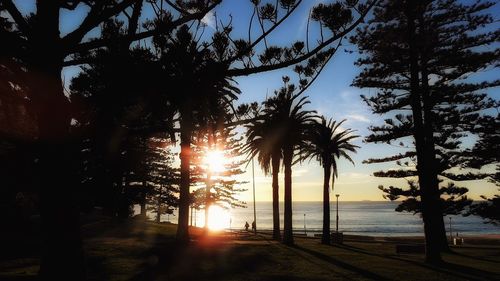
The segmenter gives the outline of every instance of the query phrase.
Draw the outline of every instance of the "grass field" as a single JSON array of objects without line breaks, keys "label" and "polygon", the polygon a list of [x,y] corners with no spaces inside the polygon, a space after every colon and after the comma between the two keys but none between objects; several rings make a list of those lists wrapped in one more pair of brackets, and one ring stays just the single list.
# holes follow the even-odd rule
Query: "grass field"
[{"label": "grass field", "polygon": [[[340,246],[329,246],[321,245],[318,239],[297,238],[295,247],[288,247],[271,240],[268,235],[261,234],[256,236],[248,233],[213,233],[205,237],[199,229],[192,229],[193,242],[184,247],[176,245],[174,238],[176,226],[169,224],[157,224],[132,220],[125,222],[100,222],[87,225],[84,231],[88,280],[292,280],[473,280],[500,280],[500,247],[495,240],[483,240],[484,244],[467,245],[453,248],[453,253],[444,254],[445,263],[437,268],[423,263],[423,254],[399,255],[395,253],[395,244],[391,242],[375,241],[349,241]],[[0,260],[0,280],[35,280],[39,262],[36,254],[19,254]]]}]

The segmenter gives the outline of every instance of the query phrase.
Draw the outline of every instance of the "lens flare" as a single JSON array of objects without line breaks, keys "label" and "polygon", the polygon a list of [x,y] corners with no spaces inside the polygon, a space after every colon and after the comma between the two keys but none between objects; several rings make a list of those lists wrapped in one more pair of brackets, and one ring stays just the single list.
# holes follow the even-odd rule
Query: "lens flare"
[{"label": "lens flare", "polygon": [[209,207],[209,211],[208,226],[210,230],[221,230],[227,228],[229,228],[230,220],[230,215],[229,211],[219,206],[214,205]]},{"label": "lens flare", "polygon": [[220,151],[215,150],[213,151],[208,151],[205,158],[205,162],[211,172],[219,173],[225,171],[225,163],[224,154]]}]

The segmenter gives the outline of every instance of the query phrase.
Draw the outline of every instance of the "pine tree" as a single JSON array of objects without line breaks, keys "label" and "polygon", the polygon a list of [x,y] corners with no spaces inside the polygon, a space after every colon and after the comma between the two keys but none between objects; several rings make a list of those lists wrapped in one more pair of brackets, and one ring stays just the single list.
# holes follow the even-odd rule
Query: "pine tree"
[{"label": "pine tree", "polygon": [[149,170],[148,177],[148,181],[150,185],[147,195],[148,210],[155,214],[155,221],[159,224],[161,215],[169,214],[169,215],[173,214],[174,209],[178,207],[178,200],[179,170],[173,167],[174,161],[174,154],[170,151],[169,146],[172,146],[170,142],[160,138],[151,139],[149,150],[152,150],[152,157],[149,157],[147,166]]},{"label": "pine tree", "polygon": [[[197,207],[202,207],[205,212],[205,229],[208,229],[209,221],[209,210],[210,206],[215,205],[225,208],[246,207],[244,202],[237,198],[237,194],[246,190],[240,187],[244,182],[237,180],[237,176],[245,172],[240,168],[244,163],[242,159],[241,142],[242,138],[237,136],[232,127],[227,127],[225,122],[232,119],[232,111],[226,103],[214,101],[209,108],[207,114],[202,114],[197,116],[197,123],[205,125],[199,127],[196,132],[193,144],[193,151],[195,156],[191,160],[196,167],[198,178],[194,183],[204,185],[204,198]],[[220,163],[212,163],[212,161],[218,162]]]},{"label": "pine tree", "polygon": [[[12,0],[2,0],[0,4],[0,13],[9,15],[1,18],[2,24],[0,34],[3,47],[1,57],[5,56],[26,74],[23,79],[17,74],[16,83],[9,88],[27,88],[26,95],[29,99],[27,108],[31,116],[35,116],[36,144],[38,151],[36,171],[39,175],[41,206],[41,215],[44,219],[41,232],[45,247],[42,254],[40,275],[47,279],[55,279],[73,275],[76,281],[85,278],[83,251],[79,230],[79,211],[76,204],[77,198],[76,190],[68,187],[77,184],[78,176],[75,172],[76,166],[72,130],[72,110],[71,101],[65,96],[61,72],[65,66],[88,63],[85,54],[114,42],[129,46],[131,42],[143,39],[162,32],[167,33],[186,22],[202,17],[221,2],[203,1],[196,3],[186,1],[191,4],[189,12],[181,14],[177,17],[171,15],[157,22],[162,28],[139,30],[142,8],[144,3],[155,5],[156,1],[131,0],[111,1],[35,1],[36,10],[32,14],[24,15]],[[98,38],[90,41],[87,35],[106,21],[124,14],[128,16],[127,33],[119,38]],[[61,35],[60,11],[72,11],[81,5],[87,6],[89,12],[75,29]],[[183,5],[185,1],[176,1]],[[67,233],[63,237],[59,233]],[[2,60],[1,65],[6,65]]]},{"label": "pine tree", "polygon": [[[70,87],[71,99],[76,106],[73,114],[77,123],[74,127],[74,134],[81,139],[80,146],[82,167],[86,193],[95,198],[97,204],[103,206],[107,214],[114,216],[127,217],[132,214],[132,206],[135,202],[141,205],[141,214],[145,216],[145,201],[147,196],[149,167],[138,163],[144,163],[148,153],[148,142],[153,134],[168,133],[168,130],[156,130],[156,124],[162,123],[164,127],[173,127],[172,112],[165,106],[161,107],[161,96],[152,94],[151,88],[155,80],[153,70],[155,65],[154,56],[150,50],[142,48],[129,49],[120,44],[112,44],[92,53],[88,58],[92,62],[82,68],[82,72],[72,79]],[[117,38],[127,33],[122,21],[109,21],[102,27],[102,38],[107,39]]]},{"label": "pine tree", "polygon": [[[358,87],[379,89],[377,93],[371,97],[361,96],[374,113],[388,115],[384,125],[369,127],[374,133],[366,138],[366,142],[383,143],[396,143],[405,149],[403,153],[381,159],[368,159],[366,163],[390,162],[395,161],[402,169],[374,173],[378,176],[412,179],[418,175],[418,184],[409,181],[410,186],[408,190],[392,187],[383,189],[391,200],[401,196],[410,198],[398,209],[422,212],[423,216],[427,251],[426,259],[430,262],[440,262],[439,250],[447,248],[446,237],[442,216],[446,209],[440,195],[447,193],[448,201],[458,198],[458,204],[447,209],[453,210],[467,205],[469,201],[463,196],[466,190],[452,185],[439,189],[440,180],[458,180],[462,177],[449,170],[460,165],[460,154],[465,152],[460,140],[471,134],[475,120],[482,114],[483,110],[492,107],[494,102],[480,91],[499,84],[500,80],[475,82],[466,78],[475,72],[497,66],[499,49],[484,49],[498,40],[500,32],[481,29],[494,21],[486,12],[494,3],[480,2],[468,5],[453,1],[388,1],[377,3],[373,18],[364,26],[358,29],[351,41],[357,44],[363,56],[356,64],[365,67],[353,83]],[[471,174],[468,178],[483,178],[482,174]]]},{"label": "pine tree", "polygon": [[[500,113],[496,117],[492,116],[484,116],[478,120],[477,128],[474,129],[479,134],[479,139],[472,148],[473,149],[468,150],[467,161],[465,167],[479,168],[487,166],[496,166],[489,174],[489,181],[493,183],[497,186],[500,186]],[[469,214],[478,215],[490,223],[498,225],[500,224],[500,194],[496,194],[489,198],[486,196],[480,196],[484,201],[472,205],[468,213]]]}]

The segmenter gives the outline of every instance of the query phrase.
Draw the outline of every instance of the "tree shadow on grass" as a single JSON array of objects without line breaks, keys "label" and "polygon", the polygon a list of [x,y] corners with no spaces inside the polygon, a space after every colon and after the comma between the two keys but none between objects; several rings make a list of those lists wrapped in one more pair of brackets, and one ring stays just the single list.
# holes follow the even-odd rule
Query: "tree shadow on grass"
[{"label": "tree shadow on grass", "polygon": [[[500,275],[495,275],[495,274],[476,269],[471,267],[465,266],[461,264],[457,264],[448,262],[445,262],[440,266],[448,270],[450,270],[446,272],[452,275],[459,276],[460,276],[469,280],[500,280]],[[457,274],[455,273],[458,272],[464,275]]]},{"label": "tree shadow on grass", "polygon": [[332,257],[316,251],[296,245],[294,248],[300,250],[309,254],[315,257],[325,261],[331,264],[342,268],[359,274],[364,277],[376,280],[387,281],[391,281],[392,279],[383,276],[365,269],[361,268],[339,260]]},{"label": "tree shadow on grass", "polygon": [[491,273],[480,270],[474,268],[447,262],[444,262],[438,265],[433,265],[422,262],[406,259],[390,255],[378,254],[367,251],[361,248],[349,245],[344,244],[342,245],[335,245],[335,247],[341,248],[347,250],[367,255],[383,258],[395,260],[426,268],[432,270],[469,280],[493,280],[498,279],[498,276],[494,278]]},{"label": "tree shadow on grass", "polygon": [[325,279],[312,278],[308,277],[307,278],[297,277],[286,275],[259,275],[259,278],[256,280],[263,281],[324,281]]},{"label": "tree shadow on grass", "polygon": [[290,247],[282,244],[278,244],[282,247],[293,253],[293,254],[298,256],[302,259],[308,262],[325,270],[331,272],[329,273],[337,275],[340,277],[344,280],[355,280],[350,276],[348,275],[343,273],[339,270],[336,270],[332,267],[326,267],[322,264],[316,260],[307,256],[308,252],[303,252],[302,249],[298,249],[294,247]]},{"label": "tree shadow on grass", "polygon": [[467,258],[471,259],[476,260],[487,262],[496,263],[500,264],[500,261],[489,259],[481,257],[470,255],[469,255],[455,251],[451,251],[451,254]]},{"label": "tree shadow on grass", "polygon": [[104,265],[104,258],[102,257],[97,257],[87,256],[86,259],[87,279],[88,281],[99,280],[108,280],[110,279],[106,269]]},{"label": "tree shadow on grass", "polygon": [[180,245],[172,238],[166,241],[163,236],[148,253],[143,270],[130,280],[216,280],[246,274],[250,275],[253,272],[257,272],[257,268],[263,264],[269,262],[269,256],[259,251],[253,251],[248,246],[224,244],[216,241],[210,244],[193,241],[188,245]]},{"label": "tree shadow on grass", "polygon": [[4,276],[0,275],[0,280],[5,281],[39,281],[38,276]]}]

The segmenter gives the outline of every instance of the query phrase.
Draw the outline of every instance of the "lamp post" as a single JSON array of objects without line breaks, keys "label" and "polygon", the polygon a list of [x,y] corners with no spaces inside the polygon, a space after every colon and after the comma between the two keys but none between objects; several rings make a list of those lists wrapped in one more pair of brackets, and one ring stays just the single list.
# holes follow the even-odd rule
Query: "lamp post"
[{"label": "lamp post", "polygon": [[255,227],[254,230],[254,234],[258,233],[257,232],[256,215],[256,205],[255,186],[255,182],[254,165],[254,160],[252,156],[252,175],[253,193],[253,201],[254,223]]},{"label": "lamp post", "polygon": [[340,195],[341,194],[337,194],[335,195],[336,197],[336,233],[338,233],[338,224],[339,220],[338,209],[339,211],[338,204],[338,199]]},{"label": "lamp post", "polygon": [[306,215],[304,212],[304,233],[307,237],[306,226]]}]

